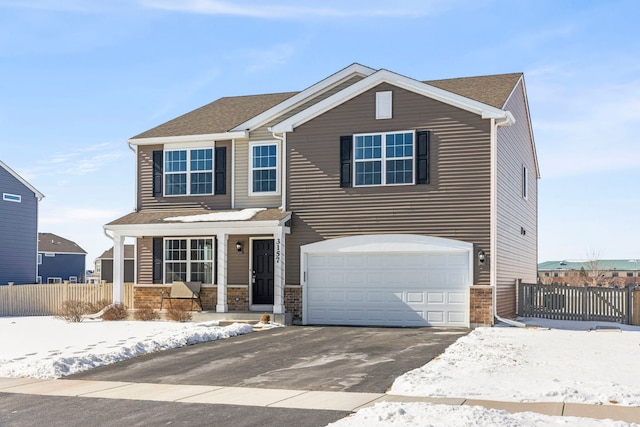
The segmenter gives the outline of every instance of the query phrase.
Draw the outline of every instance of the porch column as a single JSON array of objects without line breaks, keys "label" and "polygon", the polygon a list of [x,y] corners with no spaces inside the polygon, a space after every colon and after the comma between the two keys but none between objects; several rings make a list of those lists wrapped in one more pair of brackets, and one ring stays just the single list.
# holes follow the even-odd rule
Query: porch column
[{"label": "porch column", "polygon": [[284,299],[285,277],[285,232],[283,226],[278,233],[274,233],[274,299],[273,314],[285,314],[285,309]]},{"label": "porch column", "polygon": [[228,234],[217,234],[217,298],[216,312],[228,312],[227,297],[227,260]]},{"label": "porch column", "polygon": [[124,237],[114,233],[112,238],[113,242],[113,304],[121,304],[124,300]]}]

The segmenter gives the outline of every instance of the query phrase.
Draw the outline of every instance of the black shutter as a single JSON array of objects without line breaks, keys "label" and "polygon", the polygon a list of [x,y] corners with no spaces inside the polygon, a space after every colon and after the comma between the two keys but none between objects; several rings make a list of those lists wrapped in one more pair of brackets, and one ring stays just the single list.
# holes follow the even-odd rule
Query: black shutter
[{"label": "black shutter", "polygon": [[163,283],[163,238],[153,238],[152,250],[153,254],[152,273],[152,280],[153,284],[159,284]]},{"label": "black shutter", "polygon": [[161,197],[163,194],[163,150],[153,151],[153,197]]},{"label": "black shutter", "polygon": [[226,194],[226,147],[217,147],[215,150],[214,181],[215,185],[214,194]]},{"label": "black shutter", "polygon": [[416,184],[429,184],[429,131],[418,131],[416,134],[417,143],[416,158]]},{"label": "black shutter", "polygon": [[350,135],[346,136],[340,136],[340,187],[352,187],[352,165],[353,137]]}]

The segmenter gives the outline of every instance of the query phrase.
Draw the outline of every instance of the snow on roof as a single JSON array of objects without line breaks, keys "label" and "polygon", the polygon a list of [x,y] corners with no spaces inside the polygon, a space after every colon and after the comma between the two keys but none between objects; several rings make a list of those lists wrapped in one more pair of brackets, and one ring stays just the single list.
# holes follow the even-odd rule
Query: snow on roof
[{"label": "snow on roof", "polygon": [[167,221],[190,222],[204,222],[227,221],[244,221],[249,220],[255,216],[259,212],[266,210],[265,208],[249,208],[238,211],[229,211],[215,212],[204,214],[185,216],[181,216],[166,218],[163,220]]}]

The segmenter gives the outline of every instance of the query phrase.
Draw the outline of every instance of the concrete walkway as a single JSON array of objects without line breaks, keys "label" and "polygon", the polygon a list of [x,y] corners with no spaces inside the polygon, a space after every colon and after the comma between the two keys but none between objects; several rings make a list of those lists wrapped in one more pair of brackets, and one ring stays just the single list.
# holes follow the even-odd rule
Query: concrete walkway
[{"label": "concrete walkway", "polygon": [[29,378],[0,378],[0,393],[11,393],[50,396],[69,396],[76,397],[137,400],[237,405],[264,407],[326,410],[349,411],[353,412],[380,402],[426,402],[436,404],[482,406],[486,408],[505,410],[512,413],[521,412],[533,412],[554,416],[571,416],[601,419],[610,419],[636,423],[640,423],[640,407],[631,407],[608,405],[591,405],[555,402],[540,402],[522,403],[454,398],[435,398],[403,396],[375,393],[336,392],[236,387],[224,387],[200,385],[180,385],[107,381],[70,380],[64,379],[44,380]]}]

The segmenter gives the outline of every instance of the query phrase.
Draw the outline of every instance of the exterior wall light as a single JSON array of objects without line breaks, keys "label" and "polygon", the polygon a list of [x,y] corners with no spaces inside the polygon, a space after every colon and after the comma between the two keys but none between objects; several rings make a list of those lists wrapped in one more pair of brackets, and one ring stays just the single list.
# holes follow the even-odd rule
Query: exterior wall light
[{"label": "exterior wall light", "polygon": [[235,244],[237,252],[242,252],[243,246],[241,242],[239,241]]},{"label": "exterior wall light", "polygon": [[478,262],[481,264],[484,264],[486,259],[485,251],[481,250],[477,253],[478,258]]}]

